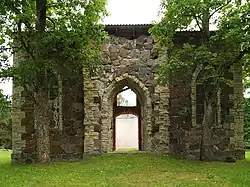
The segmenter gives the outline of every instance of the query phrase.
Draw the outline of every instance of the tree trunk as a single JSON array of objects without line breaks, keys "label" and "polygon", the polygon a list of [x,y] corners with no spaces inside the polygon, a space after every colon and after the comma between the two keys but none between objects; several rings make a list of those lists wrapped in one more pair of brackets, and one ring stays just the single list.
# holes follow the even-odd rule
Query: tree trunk
[{"label": "tree trunk", "polygon": [[203,13],[202,26],[202,41],[204,45],[208,46],[209,44],[210,33],[209,28],[210,30],[209,25],[210,27],[209,23],[210,21],[209,16],[210,16],[209,12],[209,8],[208,7],[204,9],[202,15]]},{"label": "tree trunk", "polygon": [[[200,146],[200,160],[204,160],[206,157],[206,146],[207,142],[210,138],[209,132],[209,128],[212,126],[213,120],[213,115],[214,117],[213,110],[213,92],[211,89],[211,85],[208,85],[207,89],[205,89],[205,97],[204,102],[205,100],[204,107],[204,114],[202,124],[202,130]],[[202,13],[202,44],[208,47],[209,49],[209,43],[210,35],[209,26],[210,18],[209,7],[204,7],[204,9]],[[205,4],[208,4],[208,1],[205,1]]]},{"label": "tree trunk", "polygon": [[[41,67],[45,69],[40,69],[38,79],[36,80],[39,86],[36,90],[35,95],[34,114],[35,124],[37,131],[37,153],[38,161],[41,162],[49,162],[50,160],[50,148],[49,127],[50,120],[49,115],[49,111],[50,107],[49,102],[48,81],[47,72],[46,67]],[[36,11],[37,21],[36,26],[38,34],[38,36],[40,36],[45,32],[46,24],[46,14],[47,10],[46,4],[47,6],[47,0],[36,0]]]},{"label": "tree trunk", "polygon": [[41,33],[45,31],[46,23],[46,13],[47,9],[46,4],[47,4],[47,0],[36,0],[36,5],[37,21],[37,25],[36,23],[37,30],[40,34]]},{"label": "tree trunk", "polygon": [[205,110],[204,111],[204,115],[202,123],[202,132],[201,136],[200,151],[200,160],[205,160],[206,156],[206,145],[208,145],[208,141],[211,139],[210,135],[209,130],[212,126],[214,121],[213,102],[213,98],[214,99],[212,95],[210,96],[205,96],[205,102],[204,106]]},{"label": "tree trunk", "polygon": [[40,89],[36,92],[35,97],[36,102],[34,106],[34,114],[35,124],[37,131],[37,152],[38,162],[49,162],[50,160],[50,148],[49,129],[49,121],[50,123],[49,114],[49,108],[50,110],[49,101],[49,95],[46,89],[40,88],[38,88]]}]

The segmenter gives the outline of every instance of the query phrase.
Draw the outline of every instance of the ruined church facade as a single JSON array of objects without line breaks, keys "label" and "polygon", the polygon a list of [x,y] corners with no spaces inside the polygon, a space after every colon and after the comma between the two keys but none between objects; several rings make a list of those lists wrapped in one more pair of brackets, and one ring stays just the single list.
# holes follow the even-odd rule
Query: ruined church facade
[{"label": "ruined church facade", "polygon": [[[138,118],[138,144],[139,150],[147,152],[193,159],[199,159],[200,155],[201,134],[202,132],[201,125],[204,112],[204,95],[201,84],[196,83],[192,75],[176,75],[166,84],[160,84],[157,80],[157,68],[162,61],[160,56],[155,53],[155,43],[148,31],[151,25],[107,25],[106,30],[110,35],[110,39],[104,42],[102,49],[102,64],[95,75],[80,71],[73,75],[71,71],[66,72],[57,89],[59,94],[51,98],[50,148],[52,160],[79,160],[87,156],[111,153],[116,150],[115,141],[116,127],[115,118],[122,114],[135,114]],[[228,69],[227,78],[233,81],[233,85],[224,85],[217,94],[216,118],[213,126],[209,129],[210,139],[206,140],[205,149],[205,159],[212,160],[223,160],[230,155],[239,158],[244,158],[243,133],[243,92],[241,67],[235,66]],[[37,158],[36,149],[36,130],[33,117],[33,104],[22,87],[13,87],[13,123],[12,128],[13,148],[12,161],[20,163],[35,162]],[[121,107],[117,105],[117,94],[121,92],[125,86],[136,92],[137,98],[136,107]],[[185,42],[196,42],[199,32],[180,32],[174,41],[178,46]]]}]

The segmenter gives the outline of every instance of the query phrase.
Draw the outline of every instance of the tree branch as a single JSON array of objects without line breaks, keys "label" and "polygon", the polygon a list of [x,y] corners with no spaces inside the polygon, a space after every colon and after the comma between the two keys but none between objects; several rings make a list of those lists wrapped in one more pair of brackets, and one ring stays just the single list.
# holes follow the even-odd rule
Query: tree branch
[{"label": "tree branch", "polygon": [[[13,1],[6,0],[4,3],[5,6],[7,7],[11,7],[12,11],[16,14],[22,15],[23,14],[15,5]],[[21,22],[25,24],[27,28],[31,29],[29,28],[31,28],[31,24],[27,21],[29,20],[24,20],[24,18],[21,18],[19,22]]]},{"label": "tree branch", "polygon": [[[12,7],[12,10],[17,14],[21,14],[21,12],[15,5],[13,1],[6,0],[3,4],[7,7]],[[8,3],[9,3],[9,4],[8,5]]]},{"label": "tree branch", "polygon": [[215,11],[211,13],[209,17],[209,19],[217,12],[228,5],[232,2],[232,0],[228,0],[227,3],[221,6],[214,10]]},{"label": "tree branch", "polygon": [[247,49],[242,51],[241,50],[238,56],[233,60],[235,61],[233,61],[226,66],[228,68],[232,67],[230,66],[240,61],[245,55],[245,54],[250,53],[250,48]]},{"label": "tree branch", "polygon": [[199,64],[196,68],[192,76],[192,78],[196,83],[198,76],[203,68],[203,64]]},{"label": "tree branch", "polygon": [[46,23],[46,16],[47,10],[46,3],[47,5],[47,0],[36,0],[36,4],[37,22],[36,27],[38,32],[41,33],[45,31]]},{"label": "tree branch", "polygon": [[188,7],[186,5],[186,9],[187,7],[192,14],[191,16],[193,16],[196,22],[196,23],[200,30],[202,30],[202,28],[200,24],[199,19],[201,20],[201,18],[198,18],[198,17],[194,11]]},{"label": "tree branch", "polygon": [[9,50],[9,51],[13,49],[9,47],[0,47],[0,53],[2,53]]},{"label": "tree branch", "polygon": [[31,56],[31,57],[35,62],[35,58],[29,48],[26,44],[23,38],[22,33],[21,26],[22,22],[20,22],[16,25],[18,25],[18,35],[20,36],[20,40],[22,45],[25,49],[27,53]]},{"label": "tree branch", "polygon": [[54,21],[52,21],[54,20],[49,17],[46,17],[46,19],[47,19],[51,22],[52,22],[54,29],[54,31],[56,26]]},{"label": "tree branch", "polygon": [[[188,7],[185,8],[187,8],[191,11],[192,15],[194,18],[196,22],[196,23],[200,30],[202,30],[202,28],[199,22],[199,19],[194,11]],[[201,19],[200,18],[200,20],[201,20]]]},{"label": "tree branch", "polygon": [[192,12],[194,17],[196,21],[196,23],[200,30],[202,30],[202,26],[201,28],[198,18],[192,10]]},{"label": "tree branch", "polygon": [[28,85],[24,84],[22,85],[27,92],[30,96],[34,102],[35,103],[37,103],[36,99],[33,93],[35,92],[30,91],[27,86]]}]

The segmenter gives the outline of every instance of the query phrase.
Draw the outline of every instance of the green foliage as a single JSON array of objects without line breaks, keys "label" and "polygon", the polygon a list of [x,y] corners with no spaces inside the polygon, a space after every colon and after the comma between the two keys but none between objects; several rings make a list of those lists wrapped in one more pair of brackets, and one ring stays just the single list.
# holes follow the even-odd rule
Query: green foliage
[{"label": "green foliage", "polygon": [[[205,142],[213,138],[209,130],[214,125],[214,121],[216,114],[216,99],[219,88],[224,84],[229,84],[233,81],[227,79],[225,74],[233,66],[240,68],[243,61],[244,65],[244,75],[249,74],[249,61],[250,47],[249,43],[250,35],[249,29],[250,21],[249,17],[250,7],[250,2],[242,3],[241,1],[225,0],[162,0],[162,9],[163,17],[159,23],[155,24],[153,28],[150,30],[158,45],[159,50],[161,54],[165,59],[161,64],[158,72],[160,81],[164,83],[171,82],[171,77],[178,78],[180,77],[171,75],[192,75],[192,80],[203,84],[204,92],[204,113],[201,128],[202,129],[200,147],[200,160],[204,160],[206,152],[209,152]],[[191,37],[194,36],[193,41],[191,38],[186,43],[174,42],[178,31],[191,31],[194,27],[197,31],[190,34]],[[210,27],[216,25],[218,29],[212,33]]]},{"label": "green foliage", "polygon": [[[59,87],[59,82],[65,82],[82,72],[84,67],[92,72],[97,69],[100,55],[100,49],[102,42],[106,35],[104,31],[104,26],[100,24],[101,19],[106,15],[106,0],[38,0],[34,1],[26,0],[0,0],[0,45],[2,53],[0,53],[0,77],[13,77],[14,86],[22,86],[29,95],[34,105],[34,122],[36,127],[37,149],[37,157],[40,162],[46,162],[50,161],[50,146],[49,125],[50,117],[49,112],[50,88],[55,87]],[[8,60],[8,56],[14,52],[16,65],[11,67],[5,65]]]},{"label": "green foliage", "polygon": [[[45,13],[39,17],[43,12],[37,9],[38,5],[34,1],[22,0],[4,0],[0,2],[0,20],[2,23],[0,27],[0,38],[2,45],[2,50],[1,59],[2,69],[1,73],[2,77],[6,77],[10,76],[14,77],[15,83],[26,87],[35,90],[44,84],[43,78],[39,77],[45,72],[49,72],[52,77],[48,76],[47,78],[50,79],[57,74],[61,74],[62,69],[66,68],[77,71],[81,70],[84,67],[92,71],[96,70],[99,62],[99,53],[102,42],[106,35],[104,28],[100,21],[106,14],[105,6],[106,0],[93,0],[87,1],[83,0],[79,1],[71,0],[46,0],[46,6]],[[3,66],[7,61],[6,54],[15,53],[20,65],[12,68]],[[39,32],[39,25],[44,26],[44,32]]]},{"label": "green foliage", "polygon": [[222,45],[223,43],[223,48],[226,52],[227,56],[226,57],[231,59],[235,59],[235,61],[242,59],[244,64],[243,65],[243,76],[246,86],[248,83],[247,79],[246,79],[249,75],[250,71],[249,67],[250,67],[250,27],[249,28],[250,22],[249,16],[250,6],[250,2],[247,2],[240,6],[235,6],[228,10],[224,11],[224,15],[221,19],[219,25],[219,29],[217,33],[217,37],[213,37],[215,38],[217,42],[219,40]]},{"label": "green foliage", "polygon": [[123,94],[118,94],[117,97],[117,102],[118,106],[121,106],[126,104],[127,102],[127,100],[121,95]]},{"label": "green foliage", "polygon": [[[162,53],[165,57],[165,61],[161,66],[159,72],[160,81],[166,81],[171,73],[183,71],[185,74],[187,70],[194,72],[197,67],[202,67],[200,77],[202,82],[219,83],[220,81],[224,81],[223,76],[224,70],[229,68],[232,64],[237,63],[243,58],[245,63],[250,61],[247,55],[249,52],[249,40],[250,36],[249,27],[249,18],[250,3],[243,3],[239,4],[239,1],[221,0],[213,0],[209,1],[197,0],[182,0],[178,1],[172,0],[162,0],[162,8],[163,18],[159,23],[155,24],[151,31]],[[186,30],[192,31],[193,29],[201,31],[201,38],[195,43],[188,42],[180,46],[174,45],[174,40],[176,32]],[[210,27],[218,24],[217,30],[212,33]],[[249,66],[245,65],[245,74],[248,73]]]},{"label": "green foliage", "polygon": [[11,102],[7,97],[3,95],[2,91],[0,91],[0,147],[8,148],[9,150],[11,147],[12,140],[11,137],[11,129],[12,131],[11,122]]}]

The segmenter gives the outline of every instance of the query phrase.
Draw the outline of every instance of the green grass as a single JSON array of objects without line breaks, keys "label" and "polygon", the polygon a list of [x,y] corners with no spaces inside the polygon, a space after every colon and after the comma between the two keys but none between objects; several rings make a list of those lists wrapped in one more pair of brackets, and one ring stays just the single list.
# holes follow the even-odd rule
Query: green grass
[{"label": "green grass", "polygon": [[247,161],[250,161],[250,150],[246,151],[246,152],[245,156]]},{"label": "green grass", "polygon": [[[0,151],[0,187],[11,186],[34,186],[38,187],[55,186],[109,186],[153,186],[188,187],[192,186],[197,187],[209,187],[213,186],[218,187],[232,187],[236,186],[240,187],[250,187],[250,162],[244,161],[239,161],[235,164],[216,162],[205,162],[182,160],[166,157],[144,154],[114,154],[95,157],[80,162],[54,163],[39,165],[10,165],[10,152],[4,151]],[[247,153],[248,160],[250,160],[250,152]]]}]

